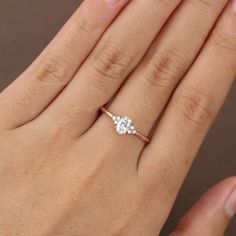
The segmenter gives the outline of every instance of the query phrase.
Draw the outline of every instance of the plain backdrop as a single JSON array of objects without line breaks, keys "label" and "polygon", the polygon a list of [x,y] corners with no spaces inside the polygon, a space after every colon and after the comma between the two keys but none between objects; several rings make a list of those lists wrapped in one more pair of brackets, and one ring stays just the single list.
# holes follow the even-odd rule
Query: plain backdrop
[{"label": "plain backdrop", "polygon": [[[35,58],[48,43],[81,2],[80,0],[0,0],[0,90],[2,90],[18,76]],[[163,236],[167,235],[174,228],[181,217],[192,205],[200,196],[204,192],[211,186],[221,180],[229,176],[236,175],[236,84],[235,84],[227,101],[204,143],[194,164],[185,182],[169,219],[162,234]],[[236,236],[236,219],[231,225],[226,234],[228,236]]]}]

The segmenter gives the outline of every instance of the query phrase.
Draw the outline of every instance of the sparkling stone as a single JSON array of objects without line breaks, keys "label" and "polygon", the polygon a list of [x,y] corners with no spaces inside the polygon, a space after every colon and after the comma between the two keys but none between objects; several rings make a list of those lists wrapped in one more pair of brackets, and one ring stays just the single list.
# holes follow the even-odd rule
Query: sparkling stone
[{"label": "sparkling stone", "polygon": [[136,133],[135,129],[132,124],[132,119],[127,116],[121,117],[117,116],[119,117],[114,116],[116,117],[113,117],[113,119],[116,129],[117,132],[122,135],[123,134],[134,134]]}]

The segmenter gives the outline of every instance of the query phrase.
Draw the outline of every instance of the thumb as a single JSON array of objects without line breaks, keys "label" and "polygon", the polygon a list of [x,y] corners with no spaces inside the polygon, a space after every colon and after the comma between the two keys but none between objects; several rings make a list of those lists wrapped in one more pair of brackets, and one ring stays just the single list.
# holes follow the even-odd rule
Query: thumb
[{"label": "thumb", "polygon": [[223,181],[212,188],[205,194],[183,218],[180,223],[175,232],[172,233],[171,236],[223,236],[226,229],[229,223],[231,218],[235,215],[236,211],[236,177],[232,177]]}]

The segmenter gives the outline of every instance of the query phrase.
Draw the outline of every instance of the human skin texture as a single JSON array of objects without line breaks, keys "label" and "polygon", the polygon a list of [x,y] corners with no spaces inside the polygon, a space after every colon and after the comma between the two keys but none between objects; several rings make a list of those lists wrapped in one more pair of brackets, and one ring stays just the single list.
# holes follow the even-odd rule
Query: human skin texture
[{"label": "human skin texture", "polygon": [[[35,236],[152,236],[159,235],[168,217],[178,192],[203,140],[221,107],[233,83],[236,71],[236,0],[85,0],[49,45],[29,67],[7,88],[0,95],[0,235]],[[205,194],[183,218],[172,236],[222,236],[230,220],[236,214],[236,177],[231,177],[216,185]],[[132,117],[135,127],[140,133],[150,138],[151,142],[147,143],[133,135],[120,135],[116,133],[112,120],[99,109],[104,106],[113,114]]]}]

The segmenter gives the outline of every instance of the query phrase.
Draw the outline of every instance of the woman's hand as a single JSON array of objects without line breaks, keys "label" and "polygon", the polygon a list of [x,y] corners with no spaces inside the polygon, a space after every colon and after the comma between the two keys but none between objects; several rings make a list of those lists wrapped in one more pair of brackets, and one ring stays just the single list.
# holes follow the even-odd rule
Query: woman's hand
[{"label": "woman's hand", "polygon": [[[0,235],[34,236],[43,235],[83,236],[130,235],[150,236],[159,234],[169,214],[177,194],[205,135],[224,101],[234,79],[236,68],[236,1],[218,0],[132,0],[86,0],[52,42],[37,59],[16,81],[0,94],[0,187]],[[214,188],[200,200],[181,222],[179,229],[172,235],[221,236],[230,219],[236,211],[235,178],[230,178]],[[146,145],[142,140],[133,135],[117,135],[109,117],[99,112],[100,107],[108,103],[108,110],[115,114],[130,115],[133,119],[136,128],[144,135],[153,134],[150,144]]]}]

